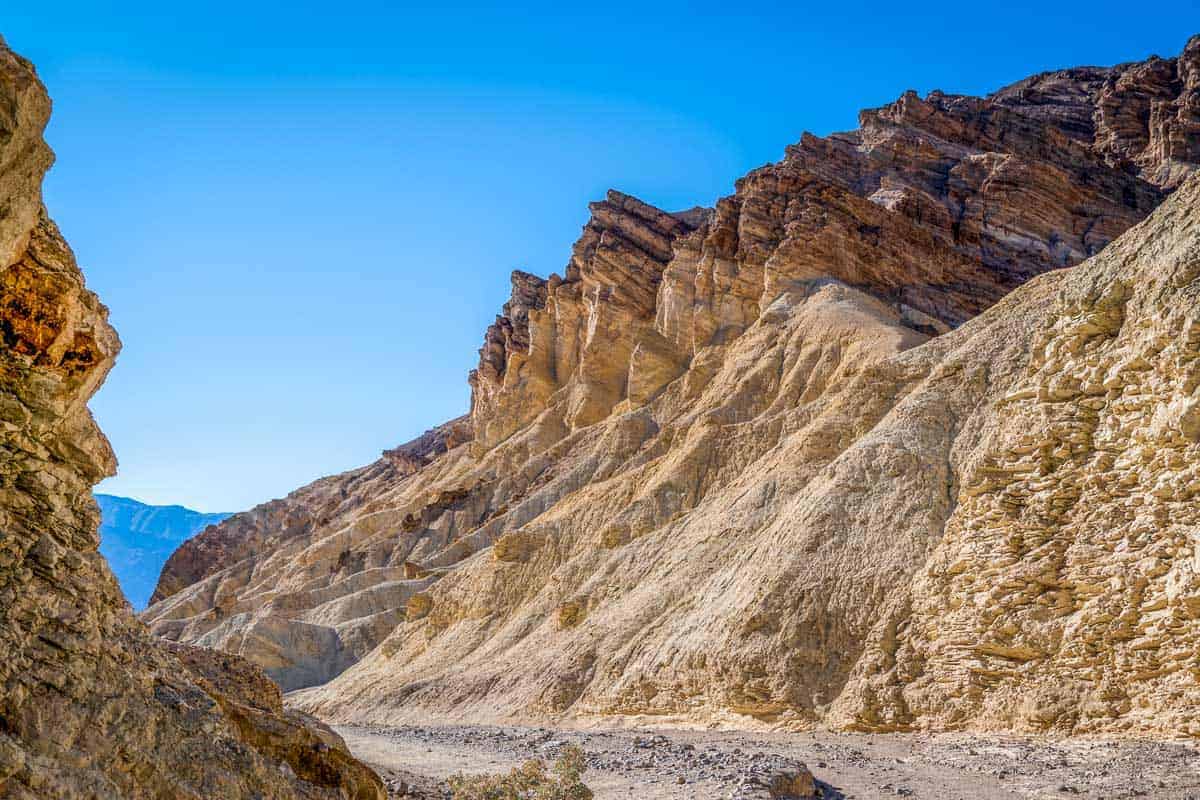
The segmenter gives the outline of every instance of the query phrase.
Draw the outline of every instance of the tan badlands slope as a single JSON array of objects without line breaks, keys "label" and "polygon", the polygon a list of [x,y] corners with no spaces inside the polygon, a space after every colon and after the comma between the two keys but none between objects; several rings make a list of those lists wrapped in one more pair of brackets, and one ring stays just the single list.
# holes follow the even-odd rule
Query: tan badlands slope
[{"label": "tan badlands slope", "polygon": [[1200,158],[1200,39],[1178,58],[1038,75],[984,99],[932,94],[863,113],[858,132],[802,139],[781,162],[753,171],[714,209],[667,214],[616,192],[596,205],[562,278],[514,274],[513,298],[487,334],[472,381],[472,412],[360,470],[323,480],[207,531],[172,556],[146,619],[160,635],[245,654],[290,688],[320,685],[292,696],[301,707],[332,719],[385,722],[424,717],[648,714],[697,721],[759,721],[882,729],[955,728],[1200,734],[1187,710],[1199,700],[1200,562],[1196,547],[1200,359],[1200,183],[1187,178]]},{"label": "tan badlands slope", "polygon": [[383,800],[382,782],[350,756],[333,731],[282,707],[279,690],[256,668],[238,657],[160,642],[134,618],[98,548],[98,512],[89,489],[116,466],[112,452],[85,406],[113,363],[120,345],[102,304],[87,290],[72,254],[42,204],[40,183],[54,156],[41,138],[51,104],[31,65],[0,41],[0,386],[0,797],[27,800],[54,798],[165,798],[192,800],[248,797]]}]

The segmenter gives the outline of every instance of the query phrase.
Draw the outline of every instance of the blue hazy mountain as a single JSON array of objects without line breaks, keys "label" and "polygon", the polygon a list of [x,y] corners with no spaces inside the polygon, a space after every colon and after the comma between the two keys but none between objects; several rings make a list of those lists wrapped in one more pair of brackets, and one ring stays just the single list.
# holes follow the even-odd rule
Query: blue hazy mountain
[{"label": "blue hazy mountain", "polygon": [[205,528],[229,517],[229,513],[201,513],[178,505],[162,506],[148,505],[128,498],[96,493],[96,497],[102,513],[100,550],[114,571],[127,598],[137,610],[143,609],[153,591],[163,565],[172,552],[184,541]]}]

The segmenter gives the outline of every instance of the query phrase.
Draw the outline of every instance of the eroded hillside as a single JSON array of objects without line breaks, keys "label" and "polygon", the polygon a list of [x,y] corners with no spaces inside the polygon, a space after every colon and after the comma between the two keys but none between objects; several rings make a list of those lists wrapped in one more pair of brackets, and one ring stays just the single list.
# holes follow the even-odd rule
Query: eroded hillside
[{"label": "eroded hillside", "polygon": [[[209,530],[169,561],[147,619],[158,634],[245,654],[291,689],[333,681],[294,696],[303,707],[333,718],[392,722],[418,715],[490,717],[539,715],[644,714],[709,721],[737,718],[883,729],[954,727],[1181,732],[1190,689],[1190,533],[1149,520],[1187,518],[1189,447],[1186,405],[1198,190],[1187,178],[1200,156],[1200,39],[1178,58],[1038,75],[986,98],[911,94],[861,116],[857,132],[802,139],[781,161],[750,173],[715,208],[668,214],[617,192],[595,205],[563,276],[513,275],[513,297],[487,334],[472,381],[472,413],[358,471],[327,479]],[[1182,185],[1148,223],[1134,227]]]},{"label": "eroded hillside", "polygon": [[352,757],[334,732],[299,713],[283,710],[279,689],[242,658],[161,642],[134,618],[108,566],[97,551],[99,514],[90,487],[114,471],[116,459],[85,406],[113,364],[120,345],[103,305],[86,287],[72,254],[42,204],[41,181],[53,158],[42,137],[51,104],[31,65],[0,41],[0,359],[0,654],[0,796],[7,798],[292,798],[376,800],[384,797],[382,782]]}]

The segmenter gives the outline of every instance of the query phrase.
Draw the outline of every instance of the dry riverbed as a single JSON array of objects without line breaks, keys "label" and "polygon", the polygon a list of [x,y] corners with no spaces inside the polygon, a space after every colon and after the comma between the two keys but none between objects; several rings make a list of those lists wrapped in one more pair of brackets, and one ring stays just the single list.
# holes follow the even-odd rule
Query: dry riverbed
[{"label": "dry riverbed", "polygon": [[1200,800],[1200,752],[1191,744],[1154,742],[1061,741],[957,735],[850,735],[821,732],[799,734],[660,730],[605,731],[485,726],[338,727],[355,755],[380,770],[396,798],[445,798],[445,778],[456,773],[502,772],[536,756],[550,762],[565,744],[578,744],[587,754],[588,771],[584,778],[599,800],[722,800],[770,797],[761,784],[763,771],[802,762],[812,771],[824,798],[925,798],[947,800],[1109,799],[1142,797],[1169,800]]}]

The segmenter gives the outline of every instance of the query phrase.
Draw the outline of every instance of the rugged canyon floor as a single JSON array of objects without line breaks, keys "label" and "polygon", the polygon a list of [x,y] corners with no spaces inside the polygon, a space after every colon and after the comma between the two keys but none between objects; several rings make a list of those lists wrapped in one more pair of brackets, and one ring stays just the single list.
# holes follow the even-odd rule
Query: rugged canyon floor
[{"label": "rugged canyon floor", "polygon": [[533,757],[550,761],[569,743],[583,748],[589,767],[583,778],[599,800],[737,800],[772,797],[755,779],[770,764],[804,763],[813,773],[822,798],[935,798],[939,800],[1027,800],[1048,798],[1200,798],[1200,752],[1192,743],[1054,739],[970,734],[852,734],[823,731],[798,733],[645,729],[564,729],[512,726],[449,725],[445,726],[344,726],[337,729],[356,755],[382,774],[393,798],[447,798],[445,779],[457,773],[502,773]]}]

